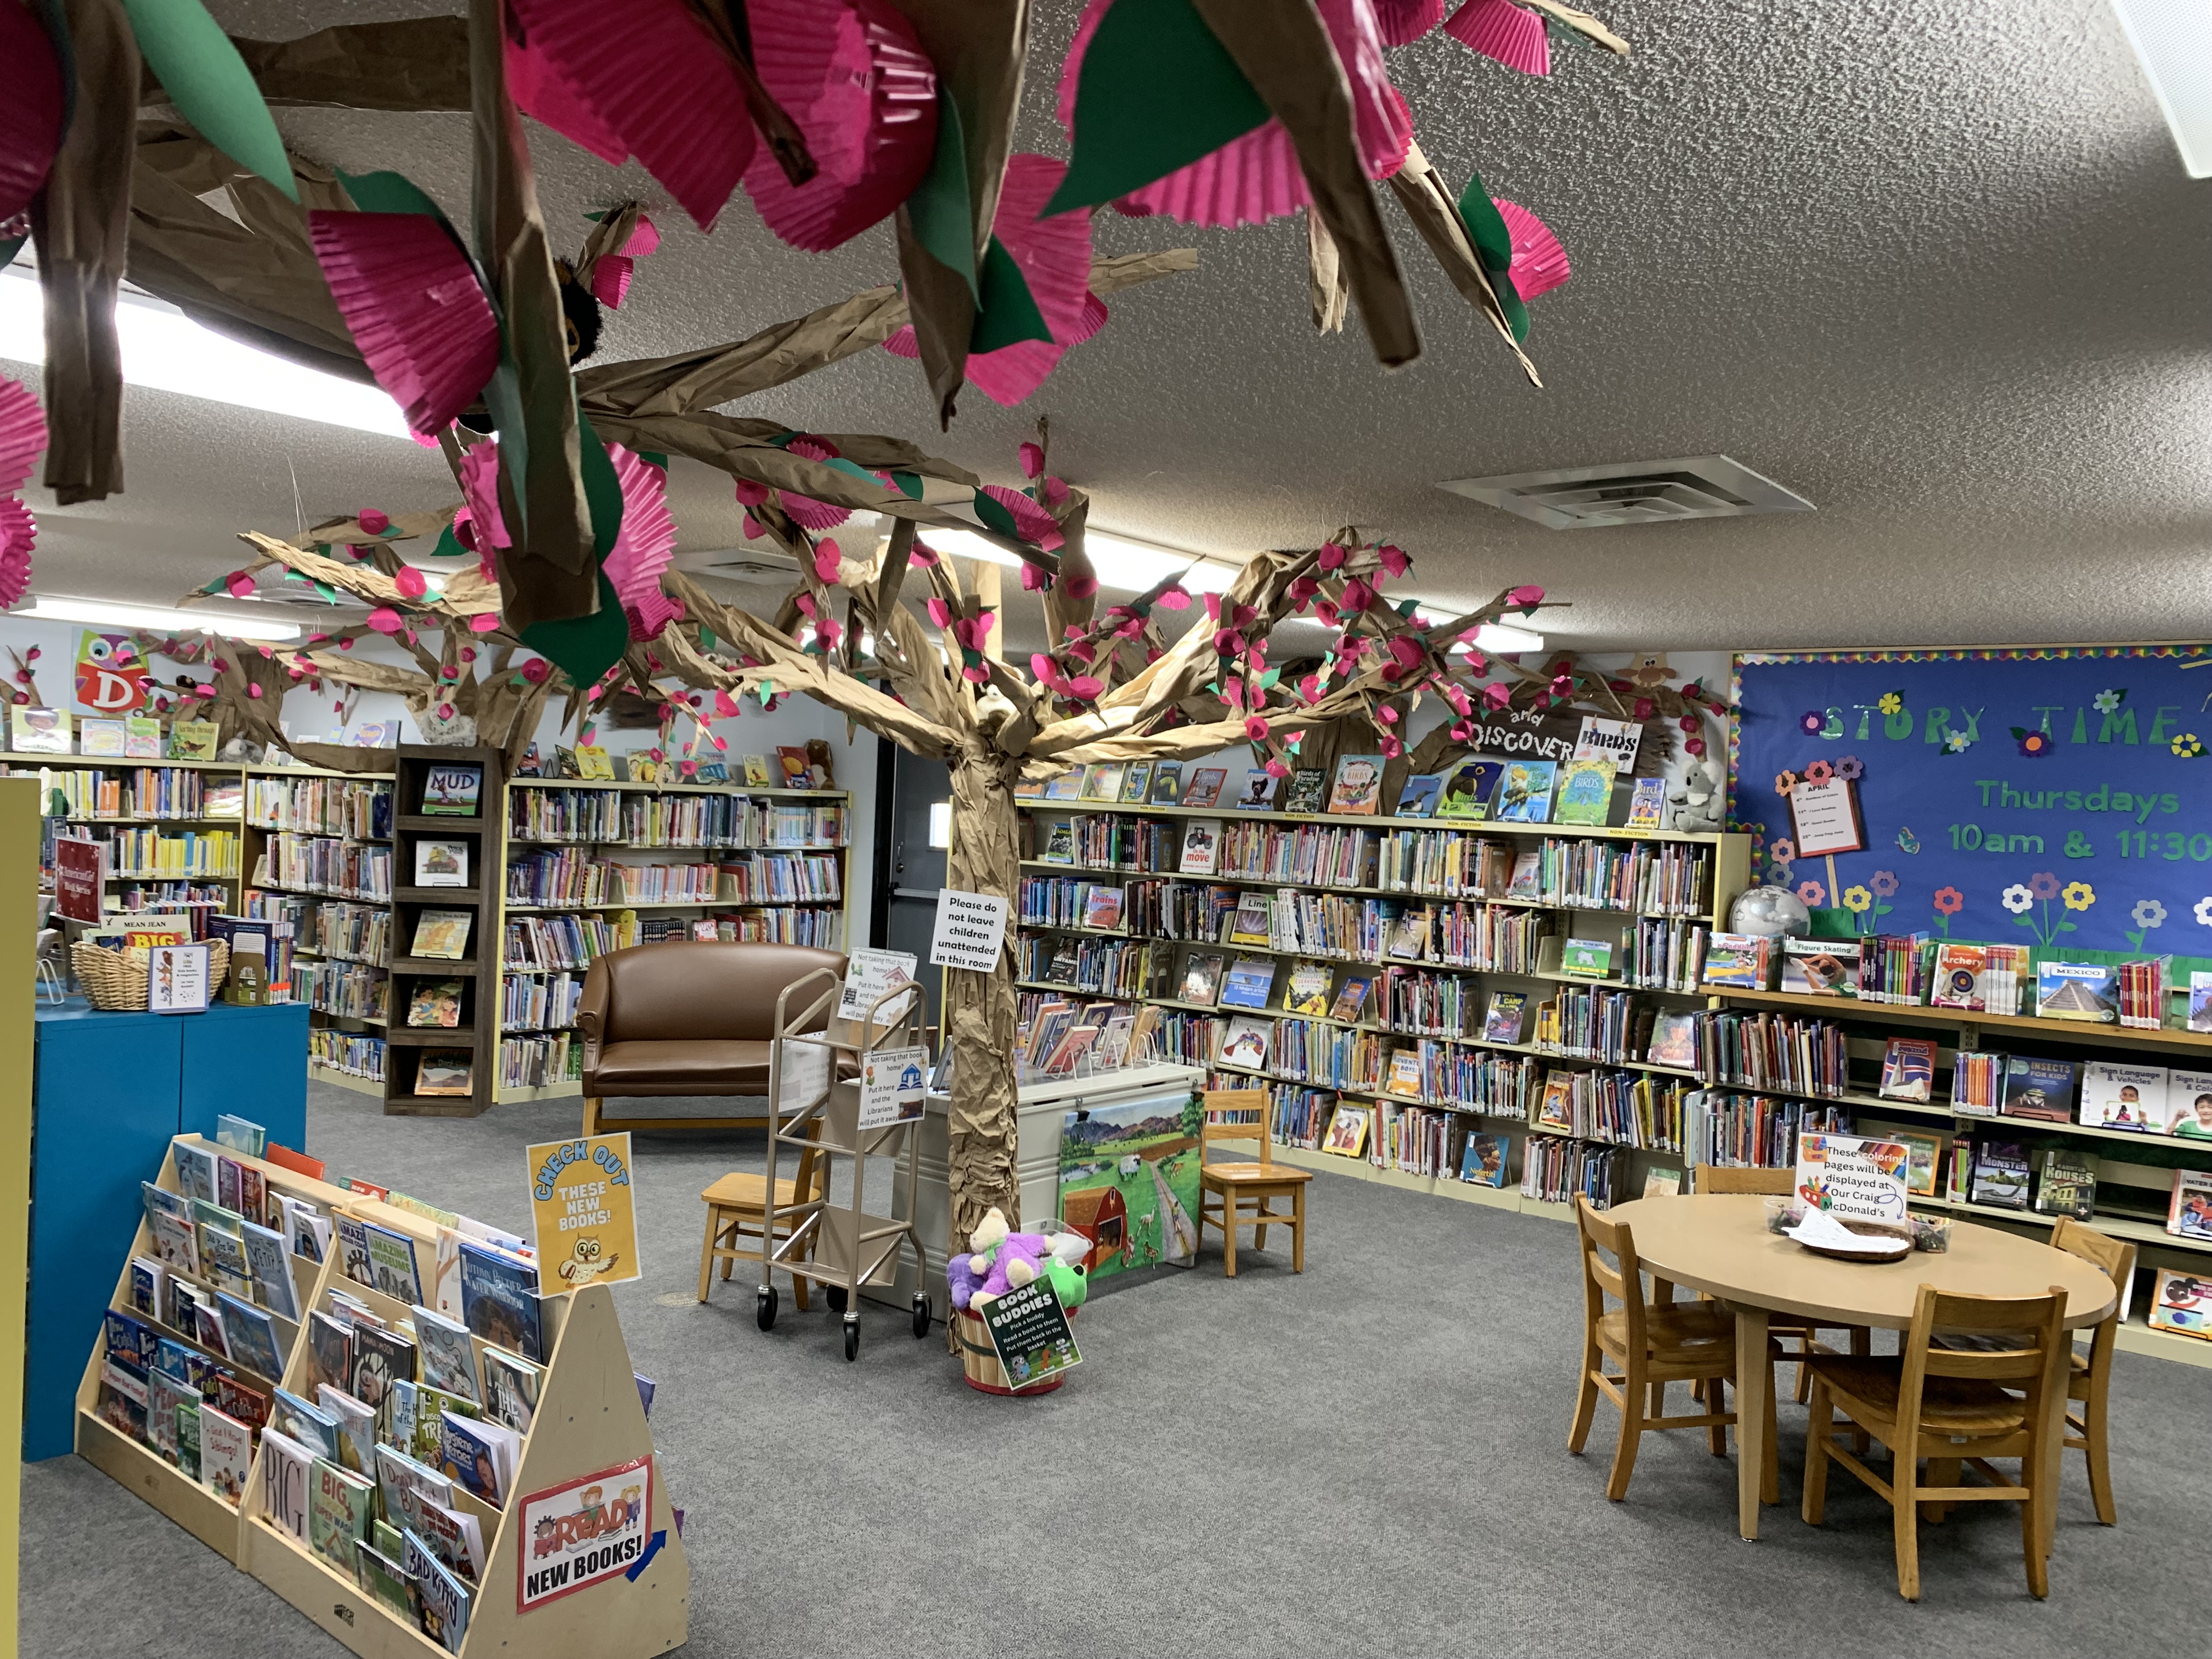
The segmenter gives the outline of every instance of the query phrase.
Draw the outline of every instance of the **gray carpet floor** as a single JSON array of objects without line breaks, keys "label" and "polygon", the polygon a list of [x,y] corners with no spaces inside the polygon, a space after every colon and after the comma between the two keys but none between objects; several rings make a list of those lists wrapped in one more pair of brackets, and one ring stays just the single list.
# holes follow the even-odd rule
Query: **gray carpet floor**
[{"label": "gray carpet floor", "polygon": [[[688,1656],[1139,1655],[1195,1646],[1222,1654],[1760,1654],[1808,1646],[1829,1654],[2124,1655],[2170,1652],[2184,1635],[2206,1557],[2203,1474],[2212,1449],[2212,1371],[2123,1353],[2115,1370],[2116,1529],[2095,1524],[2077,1454],[2069,1454],[2049,1602],[2026,1594],[2015,1509],[1987,1504],[1921,1531],[1924,1600],[1910,1607],[1895,1594],[1888,1510],[1845,1474],[1832,1477],[1826,1525],[1809,1529],[1796,1514],[1805,1413],[1783,1407],[1784,1497],[1753,1546],[1735,1537],[1735,1465],[1710,1456],[1698,1431],[1647,1437],[1627,1502],[1608,1504],[1602,1492],[1616,1419],[1602,1406],[1589,1456],[1564,1451],[1578,1341],[1579,1293],[1571,1231],[1560,1224],[1325,1176],[1316,1180],[1307,1273],[1272,1252],[1227,1281],[1212,1243],[1195,1273],[1167,1269],[1096,1297],[1078,1324],[1085,1361],[1056,1395],[1009,1401],[967,1390],[939,1336],[915,1341],[901,1313],[867,1304],[859,1362],[842,1361],[837,1322],[822,1306],[759,1333],[744,1284],[695,1302],[702,1187],[729,1169],[761,1167],[759,1137],[650,1135],[635,1146],[646,1279],[617,1289],[634,1364],[660,1384],[652,1421],[670,1490],[685,1511],[693,1597]],[[305,1620],[81,1461],[63,1457],[24,1471],[21,1651],[38,1659],[317,1659],[342,1650]],[[575,1131],[574,1103],[502,1108],[473,1121],[386,1120],[364,1098],[319,1086],[311,1103],[311,1151],[343,1169],[522,1231],[528,1220],[523,1147]]]}]

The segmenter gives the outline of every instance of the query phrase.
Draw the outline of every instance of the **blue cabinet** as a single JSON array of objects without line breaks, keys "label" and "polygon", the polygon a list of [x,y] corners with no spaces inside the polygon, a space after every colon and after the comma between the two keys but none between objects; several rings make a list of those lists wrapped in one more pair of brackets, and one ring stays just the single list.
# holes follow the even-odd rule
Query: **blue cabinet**
[{"label": "blue cabinet", "polygon": [[212,1139],[218,1115],[234,1115],[264,1126],[271,1140],[305,1152],[307,1008],[301,1004],[250,1007],[217,1005],[199,1015],[106,1014],[76,1000],[37,1010],[24,1458],[35,1461],[73,1449],[75,1394],[142,1218],[140,1183],[155,1176],[174,1135],[193,1132]]}]

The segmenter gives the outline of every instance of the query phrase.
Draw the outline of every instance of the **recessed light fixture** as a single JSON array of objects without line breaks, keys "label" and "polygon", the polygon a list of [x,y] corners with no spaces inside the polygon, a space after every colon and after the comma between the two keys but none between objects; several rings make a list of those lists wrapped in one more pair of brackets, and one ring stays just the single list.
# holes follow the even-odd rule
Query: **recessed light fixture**
[{"label": "recessed light fixture", "polygon": [[2212,21],[2201,0],[2112,0],[2114,10],[2142,65],[2191,178],[2212,177]]},{"label": "recessed light fixture", "polygon": [[[1166,577],[1180,576],[1186,589],[1194,593],[1225,592],[1238,574],[1237,568],[1193,554],[1164,548],[1102,530],[1086,529],[1084,544],[1103,586],[1118,592],[1141,592]],[[1019,568],[1019,556],[972,532],[917,526],[917,536],[939,553],[984,560],[1009,568]]]},{"label": "recessed light fixture", "polygon": [[291,622],[205,611],[40,595],[27,608],[7,613],[18,618],[73,622],[100,626],[168,632],[205,631],[240,638],[268,641],[289,641],[300,637],[301,627]]},{"label": "recessed light fixture", "polygon": [[[402,439],[409,436],[404,416],[392,398],[377,386],[322,373],[249,346],[202,326],[175,307],[146,295],[126,292],[118,297],[117,322],[126,384]],[[45,349],[42,296],[34,276],[18,269],[0,276],[0,357],[42,364]]]}]

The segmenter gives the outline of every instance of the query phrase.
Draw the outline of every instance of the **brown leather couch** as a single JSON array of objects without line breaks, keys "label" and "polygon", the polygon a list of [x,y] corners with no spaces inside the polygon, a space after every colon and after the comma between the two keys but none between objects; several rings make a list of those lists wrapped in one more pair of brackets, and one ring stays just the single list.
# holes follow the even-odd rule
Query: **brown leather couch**
[{"label": "brown leather couch", "polygon": [[[627,948],[594,960],[588,970],[577,1019],[581,1040],[585,1135],[602,1133],[604,1099],[625,1097],[767,1096],[777,999],[786,988],[820,969],[842,980],[848,961],[842,952],[783,944],[677,941]],[[763,1124],[764,1114],[746,1117],[623,1118],[606,1122],[605,1128],[717,1128]],[[793,1015],[834,986],[821,980],[793,996]],[[806,1028],[819,1031],[826,1025],[826,1016]]]}]

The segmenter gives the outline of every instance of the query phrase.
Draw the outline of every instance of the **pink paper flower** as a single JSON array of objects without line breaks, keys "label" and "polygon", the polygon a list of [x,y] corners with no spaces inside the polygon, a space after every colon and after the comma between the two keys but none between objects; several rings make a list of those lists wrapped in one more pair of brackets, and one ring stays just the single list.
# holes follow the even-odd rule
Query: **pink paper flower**
[{"label": "pink paper flower", "polygon": [[368,626],[373,629],[388,635],[397,634],[403,626],[403,620],[397,611],[388,606],[380,606],[372,610],[365,619]]},{"label": "pink paper flower", "polygon": [[498,612],[481,612],[470,617],[468,626],[472,633],[485,634],[496,630],[501,624]]},{"label": "pink paper flower", "polygon": [[941,629],[949,626],[952,620],[952,613],[949,605],[942,598],[933,596],[927,602],[926,608],[932,623]]},{"label": "pink paper flower", "polygon": [[243,599],[256,593],[258,586],[255,579],[243,569],[231,572],[225,579],[225,586],[231,597]]},{"label": "pink paper flower", "polygon": [[734,480],[734,495],[738,503],[749,508],[762,505],[768,500],[770,493],[767,486],[750,479],[740,477]]},{"label": "pink paper flower", "polygon": [[400,596],[410,599],[420,599],[427,592],[428,585],[423,571],[411,565],[403,565],[394,577],[394,584]]},{"label": "pink paper flower", "polygon": [[1191,599],[1188,592],[1178,585],[1172,585],[1162,590],[1154,602],[1158,608],[1178,611],[1189,608]]},{"label": "pink paper flower", "polygon": [[1103,680],[1092,676],[1079,676],[1073,678],[1068,684],[1068,693],[1077,700],[1085,702],[1095,701],[1103,692],[1104,686]]},{"label": "pink paper flower", "polygon": [[391,527],[391,520],[386,514],[375,508],[364,508],[357,514],[357,521],[364,532],[373,535],[380,535]]},{"label": "pink paper flower", "polygon": [[1267,719],[1256,714],[1248,717],[1243,723],[1247,738],[1255,742],[1264,740],[1271,729]]},{"label": "pink paper flower", "polygon": [[825,538],[817,544],[814,554],[814,571],[818,580],[827,585],[833,585],[837,581],[842,562],[842,553],[839,545],[835,540]]},{"label": "pink paper flower", "polygon": [[1394,577],[1404,575],[1410,568],[1410,559],[1401,550],[1394,545],[1386,544],[1377,549],[1377,559],[1382,569]]},{"label": "pink paper flower", "polygon": [[1018,454],[1020,468],[1024,476],[1033,480],[1036,479],[1043,471],[1045,458],[1043,450],[1035,442],[1025,441],[1018,446]]},{"label": "pink paper flower", "polygon": [[1507,603],[1515,608],[1522,610],[1542,603],[1546,591],[1541,586],[1525,585],[1514,588],[1507,596]]},{"label": "pink paper flower", "polygon": [[1346,556],[1346,550],[1338,544],[1332,541],[1324,543],[1316,551],[1316,568],[1323,573],[1334,572],[1343,565]]},{"label": "pink paper flower", "polygon": [[1279,757],[1270,757],[1263,769],[1270,777],[1281,778],[1289,775],[1291,769]]}]

